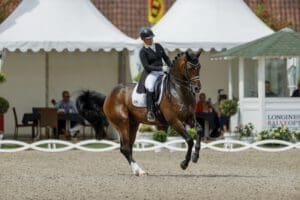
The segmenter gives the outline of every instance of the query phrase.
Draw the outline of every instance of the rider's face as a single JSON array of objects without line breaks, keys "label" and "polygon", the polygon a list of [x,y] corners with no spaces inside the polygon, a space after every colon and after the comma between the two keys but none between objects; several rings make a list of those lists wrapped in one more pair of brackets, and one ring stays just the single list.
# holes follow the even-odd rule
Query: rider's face
[{"label": "rider's face", "polygon": [[146,45],[151,46],[153,43],[153,37],[146,37],[148,38],[144,38],[143,40]]}]

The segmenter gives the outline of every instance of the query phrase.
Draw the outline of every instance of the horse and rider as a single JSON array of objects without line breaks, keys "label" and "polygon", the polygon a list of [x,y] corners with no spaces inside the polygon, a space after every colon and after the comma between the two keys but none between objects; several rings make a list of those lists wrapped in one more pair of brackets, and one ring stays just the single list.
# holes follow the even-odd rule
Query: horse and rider
[{"label": "horse and rider", "polygon": [[[153,43],[154,34],[150,28],[145,28],[140,32],[140,36],[144,43],[144,45],[139,54],[144,70],[138,85],[134,84],[121,84],[115,87],[105,98],[103,105],[103,111],[110,124],[119,132],[120,138],[120,150],[127,160],[132,169],[133,173],[138,176],[146,174],[139,166],[133,157],[132,152],[134,143],[136,138],[136,134],[140,123],[156,125],[165,129],[170,126],[180,134],[185,140],[188,146],[185,158],[180,165],[182,169],[186,169],[190,161],[197,162],[199,155],[201,140],[200,133],[201,127],[197,126],[194,107],[196,100],[195,94],[200,92],[201,86],[199,73],[201,66],[199,62],[201,51],[197,53],[187,52],[181,53],[176,56],[172,63],[166,54],[162,46],[157,43]],[[136,87],[138,92],[142,92],[146,93],[146,107],[138,107],[133,104],[132,97]],[[163,76],[162,82],[163,86],[161,98],[159,104],[155,103],[154,91],[156,87],[155,83],[158,78]],[[195,127],[199,130],[196,139],[195,151],[192,155],[192,149],[194,145],[194,141],[186,130],[188,126]],[[158,118],[154,109],[156,107],[161,115]],[[91,102],[86,100],[87,104]],[[91,108],[94,106],[87,106]]]},{"label": "horse and rider", "polygon": [[[149,122],[155,122],[154,107],[154,86],[156,81],[159,76],[163,75],[164,72],[168,72],[169,68],[172,64],[169,58],[166,54],[162,46],[158,43],[153,43],[154,34],[150,28],[144,28],[140,33],[140,37],[144,43],[143,48],[139,51],[140,60],[144,68],[139,84],[139,87],[146,87],[146,98],[147,110],[148,110],[147,114],[147,118]],[[163,66],[163,60],[167,64]]]}]

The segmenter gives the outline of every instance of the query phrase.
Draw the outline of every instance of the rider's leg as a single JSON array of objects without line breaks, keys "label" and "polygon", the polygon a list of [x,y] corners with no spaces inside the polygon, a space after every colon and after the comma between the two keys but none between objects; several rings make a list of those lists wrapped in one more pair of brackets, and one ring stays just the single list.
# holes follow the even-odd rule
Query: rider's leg
[{"label": "rider's leg", "polygon": [[154,94],[154,88],[155,82],[159,74],[155,72],[151,72],[147,77],[145,81],[145,85],[147,92],[146,96],[147,110],[147,120],[151,122],[153,122],[155,121],[154,108],[154,98],[153,100]]},{"label": "rider's leg", "polygon": [[147,120],[151,122],[154,122],[155,120],[154,109],[153,94],[155,92],[151,92],[147,90],[146,99],[147,97]]}]

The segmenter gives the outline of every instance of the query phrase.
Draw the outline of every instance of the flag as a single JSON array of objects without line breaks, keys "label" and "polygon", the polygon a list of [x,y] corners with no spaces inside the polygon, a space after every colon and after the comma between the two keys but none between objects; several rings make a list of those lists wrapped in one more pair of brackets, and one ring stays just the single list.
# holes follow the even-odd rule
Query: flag
[{"label": "flag", "polygon": [[165,8],[164,4],[164,0],[148,0],[148,21],[153,24],[159,21],[163,15],[164,13],[164,8]]}]

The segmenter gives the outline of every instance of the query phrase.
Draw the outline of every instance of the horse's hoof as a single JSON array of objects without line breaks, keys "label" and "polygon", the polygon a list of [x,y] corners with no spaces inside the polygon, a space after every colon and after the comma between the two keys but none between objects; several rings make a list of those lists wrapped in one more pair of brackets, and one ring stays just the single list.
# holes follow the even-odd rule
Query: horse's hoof
[{"label": "horse's hoof", "polygon": [[187,162],[186,161],[182,161],[180,165],[183,170],[185,170],[188,166]]},{"label": "horse's hoof", "polygon": [[147,176],[149,174],[146,172],[142,171],[138,172],[138,171],[134,173],[135,176],[139,176],[139,177],[143,176]]},{"label": "horse's hoof", "polygon": [[195,153],[193,153],[192,156],[192,161],[195,163],[197,163],[199,156],[199,154]]}]

